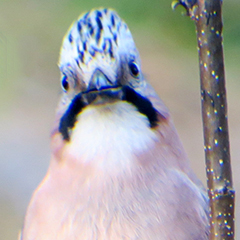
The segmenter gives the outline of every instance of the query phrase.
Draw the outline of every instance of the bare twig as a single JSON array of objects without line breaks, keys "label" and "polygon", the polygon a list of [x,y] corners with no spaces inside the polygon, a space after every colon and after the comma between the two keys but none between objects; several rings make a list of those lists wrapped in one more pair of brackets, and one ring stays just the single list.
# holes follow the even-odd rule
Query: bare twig
[{"label": "bare twig", "polygon": [[202,108],[202,112],[204,136],[205,154],[207,172],[208,186],[208,193],[210,201],[210,222],[211,234],[210,239],[228,239],[226,240],[234,239],[234,199],[235,193],[233,189],[230,159],[227,114],[227,105],[224,74],[224,67],[222,41],[222,18],[221,14],[222,0],[181,0],[173,3],[173,6],[181,5],[187,10],[187,14],[194,20],[196,24],[198,45],[200,69]]}]

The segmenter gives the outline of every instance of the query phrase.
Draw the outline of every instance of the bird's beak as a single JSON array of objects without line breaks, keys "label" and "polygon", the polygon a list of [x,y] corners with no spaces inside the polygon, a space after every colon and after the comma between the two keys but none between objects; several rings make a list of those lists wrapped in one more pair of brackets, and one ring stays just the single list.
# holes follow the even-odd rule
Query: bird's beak
[{"label": "bird's beak", "polygon": [[106,89],[113,88],[114,86],[113,84],[108,78],[101,70],[97,69],[94,73],[89,83],[87,90],[87,92],[94,91],[101,91],[102,89]]},{"label": "bird's beak", "polygon": [[98,101],[96,103],[102,102],[102,99],[105,103],[106,99],[108,101],[111,99],[122,99],[122,86],[115,82],[112,82],[101,70],[97,69],[94,73],[87,87],[86,91],[82,92],[81,94],[84,100],[84,101],[87,105],[91,103],[96,100]]}]

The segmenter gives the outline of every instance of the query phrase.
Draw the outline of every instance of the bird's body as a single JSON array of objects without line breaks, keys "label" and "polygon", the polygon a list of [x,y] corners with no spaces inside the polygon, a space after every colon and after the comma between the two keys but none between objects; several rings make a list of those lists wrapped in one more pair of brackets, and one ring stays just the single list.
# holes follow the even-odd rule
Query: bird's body
[{"label": "bird's body", "polygon": [[[166,239],[175,240],[207,240],[209,231],[208,222],[208,204],[205,191],[191,169],[186,155],[180,142],[166,107],[143,77],[140,70],[139,57],[130,33],[125,23],[111,10],[102,9],[91,11],[78,20],[72,27],[64,40],[60,60],[60,69],[63,75],[62,82],[64,89],[64,93],[58,109],[56,125],[52,134],[52,157],[48,173],[34,194],[28,208],[21,240],[102,240],[161,240]],[[115,29],[116,33],[111,29],[110,25]],[[98,51],[95,44],[97,38]],[[82,52],[78,49],[86,49]]]}]

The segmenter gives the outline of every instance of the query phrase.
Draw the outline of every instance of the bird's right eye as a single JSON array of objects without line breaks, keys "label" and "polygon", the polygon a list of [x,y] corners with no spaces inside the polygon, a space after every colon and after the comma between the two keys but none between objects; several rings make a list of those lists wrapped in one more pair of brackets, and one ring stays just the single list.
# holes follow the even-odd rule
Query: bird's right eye
[{"label": "bird's right eye", "polygon": [[69,87],[69,84],[67,76],[64,75],[62,79],[62,89],[65,91],[67,91]]}]

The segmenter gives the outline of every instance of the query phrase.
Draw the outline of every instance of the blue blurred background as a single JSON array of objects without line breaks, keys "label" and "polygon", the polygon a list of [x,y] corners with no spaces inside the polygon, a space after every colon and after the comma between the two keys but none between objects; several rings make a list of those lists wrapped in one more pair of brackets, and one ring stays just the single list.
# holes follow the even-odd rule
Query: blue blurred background
[{"label": "blue blurred background", "polygon": [[[91,0],[0,0],[0,239],[6,240],[17,239],[17,235],[22,225],[25,211],[33,191],[44,176],[48,166],[50,157],[50,133],[60,92],[59,72],[57,65],[59,51],[62,39],[71,23],[83,12],[100,6],[115,8],[119,14],[127,23],[133,35],[142,59],[143,70],[147,77],[171,111],[178,131],[196,173],[206,186],[200,103],[198,60],[194,23],[187,17],[181,14],[185,10],[181,8],[171,11],[171,0],[153,0],[149,1],[139,0],[101,0],[97,1]],[[239,95],[240,87],[239,75],[240,51],[240,0],[229,0],[224,3],[223,9],[224,19],[224,48],[228,101],[231,153],[235,187],[238,199],[240,190],[240,164],[238,160],[240,156],[239,136],[240,132],[240,99]],[[240,234],[238,229],[240,225],[240,208],[237,203],[236,226],[239,238]]]}]

